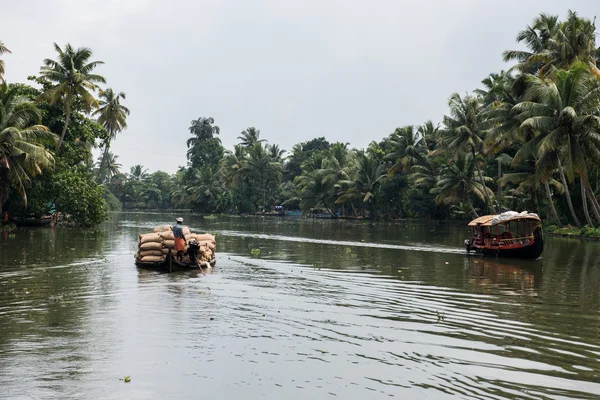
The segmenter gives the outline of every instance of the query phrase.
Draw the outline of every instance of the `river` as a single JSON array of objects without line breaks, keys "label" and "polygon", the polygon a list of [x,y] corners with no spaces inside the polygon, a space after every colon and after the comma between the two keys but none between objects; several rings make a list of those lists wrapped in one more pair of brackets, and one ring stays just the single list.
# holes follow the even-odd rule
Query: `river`
[{"label": "river", "polygon": [[[212,274],[202,275],[195,271],[167,274],[135,268],[134,261],[138,234],[174,220],[171,214],[127,213],[114,215],[95,232],[68,228],[38,228],[0,234],[0,398],[5,399],[326,399],[333,398],[350,399],[537,399],[600,398],[600,242],[548,237],[541,260],[497,260],[465,255],[462,244],[468,233],[463,224],[403,223],[367,223],[294,218],[226,217],[210,220],[183,214],[186,224],[194,230],[217,234],[217,265]],[[260,257],[252,257],[252,249],[260,249]]]}]

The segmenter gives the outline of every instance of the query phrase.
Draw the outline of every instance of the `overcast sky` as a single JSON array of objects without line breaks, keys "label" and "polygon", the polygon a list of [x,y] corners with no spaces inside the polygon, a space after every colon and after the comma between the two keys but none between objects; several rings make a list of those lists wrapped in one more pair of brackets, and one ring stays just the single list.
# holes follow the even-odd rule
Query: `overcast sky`
[{"label": "overcast sky", "polygon": [[171,173],[184,164],[190,121],[199,117],[213,117],[220,128],[224,147],[232,148],[240,132],[251,125],[259,129],[263,138],[288,150],[297,142],[324,135],[329,141],[349,142],[352,147],[364,148],[373,140],[379,140],[399,126],[442,120],[450,93],[474,90],[489,73],[508,68],[502,61],[502,51],[516,47],[515,36],[541,12],[558,14],[563,18],[570,7],[589,19],[594,17],[596,0],[580,1],[550,0],[539,1],[429,0],[354,1],[350,0],[170,0],[3,0],[0,17],[0,38],[14,54],[4,56],[8,82],[25,82],[28,75],[37,74],[43,58],[56,58],[53,44],[91,47],[94,59],[106,62],[96,71],[107,78],[107,86],[127,94],[126,104],[131,110],[127,128],[111,147],[126,171],[134,164],[142,164],[151,171],[161,169]]}]

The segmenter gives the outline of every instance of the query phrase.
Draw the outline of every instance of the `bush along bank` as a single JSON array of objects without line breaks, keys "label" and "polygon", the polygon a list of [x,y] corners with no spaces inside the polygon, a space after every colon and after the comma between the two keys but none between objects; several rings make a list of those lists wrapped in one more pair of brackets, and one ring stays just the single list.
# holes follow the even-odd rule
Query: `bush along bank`
[{"label": "bush along bank", "polygon": [[572,226],[563,227],[559,227],[555,225],[551,225],[544,229],[544,233],[551,235],[567,237],[580,238],[593,239],[600,240],[600,228],[592,228],[586,225],[581,228],[579,228]]}]

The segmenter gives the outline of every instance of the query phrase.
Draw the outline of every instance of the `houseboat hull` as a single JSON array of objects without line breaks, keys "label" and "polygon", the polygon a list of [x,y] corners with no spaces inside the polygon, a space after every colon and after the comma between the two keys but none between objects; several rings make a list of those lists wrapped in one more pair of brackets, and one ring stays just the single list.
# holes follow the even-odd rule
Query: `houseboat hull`
[{"label": "houseboat hull", "polygon": [[543,239],[536,239],[534,242],[527,246],[515,248],[484,248],[472,247],[470,249],[485,256],[504,257],[509,258],[518,258],[535,259],[539,258],[543,251],[544,247]]}]

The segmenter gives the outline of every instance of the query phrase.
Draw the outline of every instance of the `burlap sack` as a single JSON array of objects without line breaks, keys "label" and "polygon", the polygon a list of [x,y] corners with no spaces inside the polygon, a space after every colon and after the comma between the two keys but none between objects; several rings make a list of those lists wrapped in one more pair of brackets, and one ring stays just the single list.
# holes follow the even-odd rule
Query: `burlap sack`
[{"label": "burlap sack", "polygon": [[174,248],[174,240],[165,240],[164,242],[163,240],[162,246],[163,248],[167,248],[172,249]]},{"label": "burlap sack", "polygon": [[160,237],[164,240],[174,240],[174,236],[172,231],[167,231],[159,233]]},{"label": "burlap sack", "polygon": [[162,256],[145,256],[147,257],[142,257],[140,261],[143,262],[159,262],[164,261],[164,257]]},{"label": "burlap sack", "polygon": [[191,234],[191,231],[189,227],[185,226],[184,225],[183,230],[184,235],[188,235]]},{"label": "burlap sack", "polygon": [[162,257],[163,256],[163,252],[160,250],[147,250],[143,251],[140,251],[139,253],[139,257],[154,256],[158,256]]},{"label": "burlap sack", "polygon": [[149,242],[161,242],[162,240],[161,236],[159,234],[155,233],[149,233],[147,234],[140,234],[139,237],[139,243],[142,244]]},{"label": "burlap sack", "polygon": [[169,231],[173,228],[170,227],[172,226],[166,225],[162,226],[158,226],[154,228],[153,232],[156,233],[162,232]]},{"label": "burlap sack", "polygon": [[215,243],[211,241],[199,241],[199,244],[202,246],[204,246],[210,249],[216,249],[216,243]]},{"label": "burlap sack", "polygon": [[208,234],[196,234],[196,240],[200,242],[203,241],[215,241],[215,236]]},{"label": "burlap sack", "polygon": [[163,255],[167,255],[168,254],[170,249],[168,248],[163,247],[161,251]]},{"label": "burlap sack", "polygon": [[161,250],[163,246],[163,243],[159,242],[147,242],[140,245],[140,249],[141,251],[154,250]]}]

